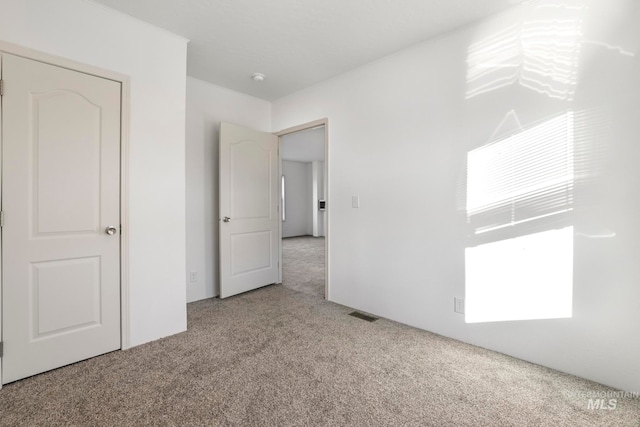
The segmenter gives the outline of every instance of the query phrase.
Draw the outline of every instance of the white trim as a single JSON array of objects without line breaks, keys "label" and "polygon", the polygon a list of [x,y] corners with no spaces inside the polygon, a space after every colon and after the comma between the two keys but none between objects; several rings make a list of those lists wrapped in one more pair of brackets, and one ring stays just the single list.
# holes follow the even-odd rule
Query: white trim
[{"label": "white trim", "polygon": [[128,76],[122,76],[121,85],[121,150],[120,154],[121,158],[120,167],[120,223],[121,229],[120,238],[121,248],[120,255],[121,285],[120,289],[121,295],[121,347],[123,350],[131,348],[130,307],[129,266],[129,249],[130,245],[129,236],[129,176],[130,172],[129,161],[130,109],[130,81]]},{"label": "white trim", "polygon": [[[279,150],[281,146],[281,137],[292,133],[324,125],[324,139],[325,151],[324,174],[324,187],[326,204],[327,208],[325,212],[325,299],[330,301],[330,272],[329,251],[330,229],[330,216],[331,206],[329,180],[330,176],[329,171],[329,141],[328,134],[329,130],[328,123],[328,118],[323,118],[288,128],[275,133],[279,138]],[[280,258],[280,282],[282,282],[282,221],[280,221],[279,234]],[[280,153],[279,154],[279,175],[282,176],[282,163]]]},{"label": "white trim", "polygon": [[[3,41],[0,41],[0,53],[3,52],[56,66],[115,81],[121,83],[121,111],[120,188],[120,218],[122,231],[120,237],[120,253],[121,331],[121,350],[131,348],[130,339],[129,273],[129,189],[128,183],[129,171],[130,82],[129,76],[118,73],[42,52]],[[2,312],[2,307],[0,303],[0,320]],[[0,322],[0,335],[2,330]]]},{"label": "white trim", "polygon": [[[2,185],[3,168],[2,170],[3,162],[2,156],[3,150],[3,114],[2,103],[3,105],[2,97],[0,97],[0,202],[2,199]],[[3,340],[2,317],[2,281],[3,273],[2,269],[3,265],[2,261],[3,253],[2,245],[0,243],[0,343]],[[3,57],[1,48],[3,47],[0,44],[0,80],[2,77],[2,61]],[[3,357],[0,357],[0,389],[2,389],[2,367]],[[0,242],[2,242],[3,230],[0,229]],[[0,209],[3,207],[0,203]]]},{"label": "white trim", "polygon": [[289,134],[293,133],[298,131],[305,130],[324,125],[325,127],[325,143],[326,141],[326,131],[328,124],[328,118],[323,118],[288,128],[274,133],[276,135],[280,137]]}]

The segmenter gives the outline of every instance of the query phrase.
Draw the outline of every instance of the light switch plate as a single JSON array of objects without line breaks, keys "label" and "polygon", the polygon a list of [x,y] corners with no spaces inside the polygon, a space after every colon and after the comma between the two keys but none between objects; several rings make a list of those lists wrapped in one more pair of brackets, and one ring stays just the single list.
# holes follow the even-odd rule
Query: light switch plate
[{"label": "light switch plate", "polygon": [[352,208],[359,208],[360,205],[359,196],[352,196]]}]

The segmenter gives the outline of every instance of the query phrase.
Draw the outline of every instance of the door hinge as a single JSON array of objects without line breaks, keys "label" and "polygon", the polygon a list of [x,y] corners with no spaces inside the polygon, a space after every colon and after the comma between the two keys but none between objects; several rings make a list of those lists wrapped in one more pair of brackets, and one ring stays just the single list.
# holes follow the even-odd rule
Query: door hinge
[{"label": "door hinge", "polygon": [[0,211],[0,227],[1,229],[4,225],[4,212],[2,211]]},{"label": "door hinge", "polygon": [[3,357],[4,356],[3,351],[3,342],[0,341],[0,357]]},{"label": "door hinge", "polygon": [[4,94],[4,80],[0,79],[0,96],[3,96]]}]

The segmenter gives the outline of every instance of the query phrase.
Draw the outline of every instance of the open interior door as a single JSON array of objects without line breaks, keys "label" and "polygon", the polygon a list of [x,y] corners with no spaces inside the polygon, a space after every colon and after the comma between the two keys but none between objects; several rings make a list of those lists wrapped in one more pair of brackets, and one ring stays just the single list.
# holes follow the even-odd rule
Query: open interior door
[{"label": "open interior door", "polygon": [[278,137],[272,134],[253,130],[223,122],[220,127],[220,155],[219,159],[220,183],[219,253],[220,259],[220,297],[224,298],[277,282],[279,270],[279,227],[280,223],[279,206]]}]

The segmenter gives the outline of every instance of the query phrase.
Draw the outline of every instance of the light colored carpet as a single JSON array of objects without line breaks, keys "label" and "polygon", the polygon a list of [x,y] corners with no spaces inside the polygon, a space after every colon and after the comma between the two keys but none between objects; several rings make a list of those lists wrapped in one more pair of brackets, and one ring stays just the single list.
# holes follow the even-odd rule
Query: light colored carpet
[{"label": "light colored carpet", "polygon": [[283,285],[296,291],[318,296],[325,298],[325,237],[301,236],[282,239],[283,263]]},{"label": "light colored carpet", "polygon": [[640,399],[618,399],[615,411],[587,409],[589,393],[613,391],[607,387],[383,319],[370,323],[347,315],[352,310],[277,284],[225,300],[211,299],[188,304],[189,331],[129,350],[115,352],[8,385],[0,391],[0,424],[5,426],[100,425],[127,426],[135,425],[328,426],[636,426],[640,425]]}]

